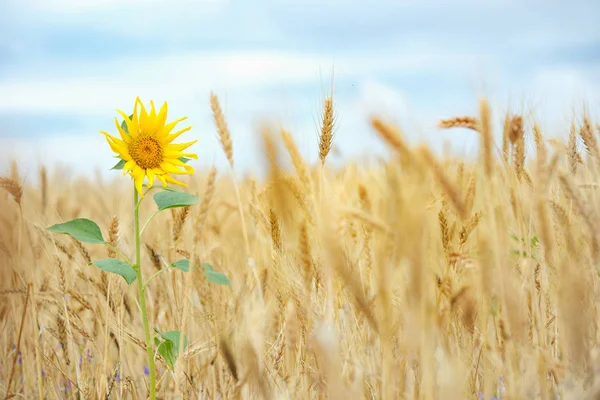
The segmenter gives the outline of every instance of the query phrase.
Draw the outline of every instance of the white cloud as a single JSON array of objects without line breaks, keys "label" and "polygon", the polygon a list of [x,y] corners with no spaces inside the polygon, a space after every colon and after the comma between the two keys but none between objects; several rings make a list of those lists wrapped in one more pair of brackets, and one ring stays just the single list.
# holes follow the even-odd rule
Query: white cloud
[{"label": "white cloud", "polygon": [[361,83],[359,98],[358,98],[355,105],[356,112],[365,117],[368,117],[373,115],[388,116],[403,120],[410,116],[409,106],[406,94],[402,93],[397,89],[381,83],[374,78],[370,78]]},{"label": "white cloud", "polygon": [[[444,63],[447,73],[454,66],[456,70],[465,58],[459,55],[405,54],[401,56],[364,57],[360,56],[348,56],[331,59],[325,59],[316,55],[273,51],[269,52],[237,52],[191,53],[130,59],[111,60],[101,63],[59,64],[50,65],[42,75],[34,75],[27,71],[23,73],[14,70],[10,79],[0,80],[0,110],[7,112],[59,112],[96,114],[120,105],[114,103],[140,95],[147,98],[163,98],[179,102],[188,102],[195,97],[208,95],[210,90],[238,90],[250,88],[258,89],[270,86],[282,87],[289,84],[302,83],[306,84],[317,83],[321,75],[333,69],[336,80],[348,78],[362,79],[363,76],[381,73],[396,73],[418,71],[436,67],[437,63]],[[66,70],[74,72],[71,76],[58,75]]]}]

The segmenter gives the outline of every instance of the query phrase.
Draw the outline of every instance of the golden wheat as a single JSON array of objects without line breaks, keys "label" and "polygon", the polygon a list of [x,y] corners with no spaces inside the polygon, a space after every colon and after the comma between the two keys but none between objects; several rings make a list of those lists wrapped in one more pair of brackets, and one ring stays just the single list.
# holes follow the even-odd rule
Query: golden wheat
[{"label": "golden wheat", "polygon": [[[347,165],[335,170],[324,162],[331,149],[335,124],[333,99],[326,98],[320,137],[314,145],[320,156],[315,166],[306,161],[285,128],[276,135],[266,127],[263,136],[270,171],[266,179],[221,177],[216,168],[189,180],[189,191],[202,197],[201,206],[159,216],[144,234],[144,274],[165,273],[171,279],[150,281],[147,291],[152,325],[161,331],[183,329],[191,343],[178,358],[176,371],[169,371],[166,360],[157,353],[160,398],[425,398],[593,398],[599,391],[596,367],[600,352],[598,300],[600,250],[596,126],[588,115],[564,139],[546,147],[545,129],[535,122],[530,127],[537,150],[526,158],[523,116],[506,114],[499,157],[494,156],[493,110],[481,99],[479,117],[459,117],[439,122],[444,129],[459,126],[478,131],[480,159],[440,159],[427,147],[410,148],[400,127],[376,117],[370,120],[373,135],[379,136],[397,155],[374,167]],[[0,196],[0,265],[4,276],[0,284],[1,350],[0,383],[3,393],[26,398],[145,398],[147,391],[142,326],[131,311],[137,306],[125,281],[87,264],[107,255],[107,250],[61,236],[50,236],[41,227],[75,214],[99,221],[111,247],[107,256],[131,255],[134,245],[120,236],[132,227],[132,212],[121,199],[129,192],[116,185],[106,192],[90,181],[70,183],[44,166],[39,185],[21,184],[17,163],[12,164],[10,177],[0,180],[5,195]],[[233,172],[233,143],[217,97],[212,93],[210,104],[220,144]],[[207,262],[230,277],[232,287],[210,283],[198,266]],[[288,175],[281,167],[278,140],[282,141],[295,169]],[[190,274],[167,267],[180,256],[192,259]],[[577,140],[582,140],[592,162],[579,156]],[[144,217],[155,211],[148,201],[139,210]],[[318,173],[320,197],[312,183]]]}]

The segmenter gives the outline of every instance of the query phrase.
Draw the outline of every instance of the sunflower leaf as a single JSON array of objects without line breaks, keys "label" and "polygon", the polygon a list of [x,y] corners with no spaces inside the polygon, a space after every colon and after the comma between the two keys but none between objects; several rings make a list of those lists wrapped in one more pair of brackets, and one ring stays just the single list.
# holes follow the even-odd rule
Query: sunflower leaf
[{"label": "sunflower leaf", "polygon": [[185,157],[181,157],[179,158],[178,159],[178,160],[186,164],[192,159]]},{"label": "sunflower leaf", "polygon": [[[227,276],[221,272],[215,271],[212,265],[208,263],[202,263],[199,265],[203,268],[206,279],[211,282],[220,285],[231,286],[231,283]],[[170,265],[171,268],[177,268],[186,273],[190,271],[190,261],[187,259],[182,259],[175,262]]]},{"label": "sunflower leaf", "polygon": [[185,259],[182,259],[173,263],[172,263],[170,267],[178,268],[179,269],[184,272],[189,272],[190,268],[190,264],[189,260]]},{"label": "sunflower leaf", "polygon": [[225,274],[215,271],[212,265],[207,263],[202,263],[201,265],[204,269],[204,274],[207,280],[213,283],[228,286],[232,286],[230,281]]},{"label": "sunflower leaf", "polygon": [[230,281],[225,274],[221,273],[221,272],[205,270],[205,276],[207,280],[213,283],[226,286],[231,286],[231,282]]},{"label": "sunflower leaf", "polygon": [[131,285],[136,279],[136,273],[131,265],[120,260],[112,258],[107,258],[99,260],[93,261],[89,264],[95,264],[99,269],[109,272],[117,274],[124,278],[128,285]]},{"label": "sunflower leaf", "polygon": [[[171,370],[174,370],[174,366],[178,357],[179,351],[179,345],[181,334],[179,331],[171,331],[162,333],[155,328],[154,330],[160,335],[163,340],[162,343],[159,338],[155,337],[154,339],[158,351],[165,360]],[[187,337],[184,337],[184,344],[183,342],[184,351],[188,344],[188,340]]]},{"label": "sunflower leaf", "polygon": [[102,233],[98,225],[94,222],[85,218],[77,218],[64,223],[52,225],[46,229],[50,232],[69,235],[75,239],[85,243],[100,244],[106,244],[105,240],[103,238]]},{"label": "sunflower leaf", "polygon": [[111,168],[111,170],[122,170],[126,163],[126,161],[122,159],[116,164],[116,165]]},{"label": "sunflower leaf", "polygon": [[199,203],[199,197],[186,193],[174,191],[164,191],[157,193],[153,196],[154,200],[158,207],[159,211],[171,208],[191,206]]}]

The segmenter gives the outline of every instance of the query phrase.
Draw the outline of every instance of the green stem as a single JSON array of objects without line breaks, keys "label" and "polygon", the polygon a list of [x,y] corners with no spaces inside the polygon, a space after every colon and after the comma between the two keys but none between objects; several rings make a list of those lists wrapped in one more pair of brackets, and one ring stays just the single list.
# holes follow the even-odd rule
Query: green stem
[{"label": "green stem", "polygon": [[144,284],[144,286],[143,284],[144,290],[150,282],[150,281],[163,272],[173,267],[166,267],[156,272],[152,275],[148,279]]},{"label": "green stem", "polygon": [[140,237],[139,210],[138,193],[134,186],[134,216],[135,236],[136,258],[136,262],[134,266],[137,278],[139,293],[139,298],[142,317],[144,327],[150,375],[150,400],[156,400],[156,376],[153,352],[153,347],[151,339],[148,318],[148,314],[146,309],[145,294],[145,286],[143,282],[141,267],[141,254]]},{"label": "green stem", "polygon": [[152,220],[154,216],[155,216],[162,210],[158,210],[152,214],[145,223],[140,232],[140,236],[141,236],[151,220]]},{"label": "green stem", "polygon": [[108,247],[112,250],[118,255],[123,258],[123,260],[130,264],[130,262],[129,258],[122,253],[118,248],[113,246],[109,243],[106,243],[107,247]]}]

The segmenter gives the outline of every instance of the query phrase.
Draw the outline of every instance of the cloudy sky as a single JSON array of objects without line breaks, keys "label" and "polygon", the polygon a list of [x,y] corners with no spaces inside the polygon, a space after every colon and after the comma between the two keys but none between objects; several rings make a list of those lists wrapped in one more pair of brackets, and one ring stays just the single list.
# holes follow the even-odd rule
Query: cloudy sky
[{"label": "cloudy sky", "polygon": [[226,165],[215,135],[208,101],[211,89],[219,95],[234,138],[234,155],[238,168],[253,172],[262,169],[263,159],[257,139],[257,124],[266,119],[290,129],[308,160],[317,159],[317,126],[323,98],[330,90],[333,77],[338,123],[336,135],[337,161],[381,153],[384,148],[368,126],[368,117],[376,112],[402,124],[411,143],[427,142],[437,146],[446,141],[455,153],[474,153],[476,142],[471,132],[439,132],[434,125],[439,118],[476,112],[477,97],[484,94],[493,102],[498,120],[507,108],[514,111],[533,110],[550,134],[561,134],[574,107],[580,110],[583,103],[596,112],[600,103],[600,3],[593,1],[446,1],[438,0],[307,1],[163,0],[1,0],[3,11],[0,16],[0,171],[7,170],[11,156],[19,159],[29,175],[34,175],[39,162],[74,165],[81,174],[112,167],[112,154],[99,130],[114,131],[115,108],[131,111],[136,95],[146,101],[169,102],[171,119],[187,114],[198,142],[193,148],[201,158],[195,165]]}]

